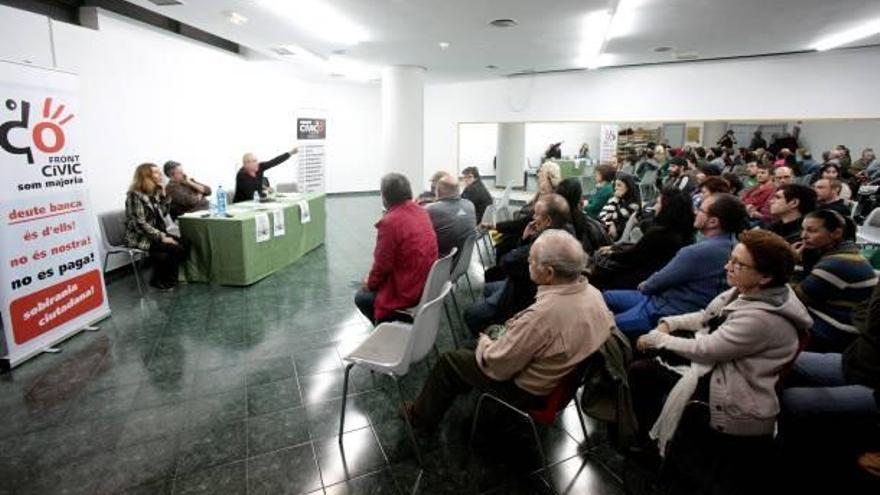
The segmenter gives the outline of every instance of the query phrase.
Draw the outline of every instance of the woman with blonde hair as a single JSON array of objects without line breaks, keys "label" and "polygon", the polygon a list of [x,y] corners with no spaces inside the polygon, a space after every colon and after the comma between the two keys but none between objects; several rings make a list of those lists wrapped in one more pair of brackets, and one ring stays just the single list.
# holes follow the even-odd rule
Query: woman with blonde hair
[{"label": "woman with blonde hair", "polygon": [[170,206],[170,199],[165,195],[161,180],[162,175],[158,166],[151,163],[144,163],[137,167],[126,197],[126,243],[130,247],[149,251],[154,267],[150,285],[161,290],[169,290],[175,287],[177,283],[179,266],[186,257],[187,248],[180,238],[168,233],[165,219],[169,212]]}]

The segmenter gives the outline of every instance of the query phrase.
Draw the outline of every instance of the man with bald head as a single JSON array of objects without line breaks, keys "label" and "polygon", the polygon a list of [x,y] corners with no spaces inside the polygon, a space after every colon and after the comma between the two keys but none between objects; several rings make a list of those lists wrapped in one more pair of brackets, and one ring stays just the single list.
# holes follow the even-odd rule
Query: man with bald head
[{"label": "man with bald head", "polygon": [[293,155],[298,154],[298,147],[294,147],[288,152],[282,154],[266,162],[259,162],[256,156],[250,152],[243,155],[242,162],[242,166],[239,170],[236,176],[236,187],[233,202],[239,202],[252,200],[255,192],[259,192],[261,196],[265,196],[264,185],[264,172],[269,169],[278,165],[286,161]]},{"label": "man with bald head", "polygon": [[417,399],[413,404],[405,404],[403,412],[416,428],[428,430],[437,426],[457,395],[465,393],[474,388],[481,392],[489,391],[514,405],[525,408],[534,407],[557,386],[561,379],[600,347],[609,337],[614,320],[599,291],[590,285],[582,275],[586,260],[581,244],[567,230],[549,229],[543,232],[531,246],[528,259],[530,278],[539,287],[534,303],[508,320],[489,335],[480,333],[476,350],[458,349],[444,353],[432,370]]},{"label": "man with bald head", "polygon": [[454,246],[460,251],[468,237],[475,235],[476,217],[474,204],[467,200],[460,197],[458,180],[450,174],[446,173],[440,177],[435,186],[435,202],[428,204],[426,210],[430,216],[433,227],[437,237],[439,256],[444,256],[450,252]]},{"label": "man with bald head", "polygon": [[572,230],[570,209],[566,200],[556,193],[541,195],[535,205],[532,220],[525,228],[518,246],[501,257],[497,265],[486,272],[486,283],[484,287],[484,300],[477,302],[466,308],[463,315],[465,322],[473,334],[477,334],[493,323],[501,323],[533,303],[537,289],[529,274],[528,256],[532,244],[545,229],[567,229]]}]

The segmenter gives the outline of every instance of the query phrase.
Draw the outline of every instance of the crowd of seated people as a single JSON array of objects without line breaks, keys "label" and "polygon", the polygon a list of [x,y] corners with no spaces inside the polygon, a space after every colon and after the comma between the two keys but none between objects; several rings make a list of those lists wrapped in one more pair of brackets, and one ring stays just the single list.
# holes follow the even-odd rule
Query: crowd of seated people
[{"label": "crowd of seated people", "polygon": [[[476,350],[459,349],[442,355],[416,399],[402,410],[418,428],[434,429],[457,396],[473,389],[491,391],[522,407],[538,404],[579,361],[594,353],[608,337],[607,327],[615,327],[629,337],[636,354],[627,376],[639,429],[637,452],[648,448],[669,461],[663,464],[695,492],[713,489],[718,493],[759,493],[767,487],[759,474],[772,471],[780,442],[795,448],[818,422],[864,418],[865,436],[846,438],[856,447],[863,473],[880,470],[880,439],[877,379],[880,354],[877,276],[856,245],[850,204],[838,194],[847,171],[832,178],[819,172],[841,168],[806,165],[785,148],[772,153],[758,147],[754,150],[653,150],[640,161],[628,158],[627,172],[610,165],[597,168],[595,194],[584,199],[579,179],[560,180],[550,171],[533,199],[509,222],[498,225],[497,264],[486,269],[483,297],[464,309],[465,321],[475,340]],[[638,169],[657,170],[660,191],[655,204],[641,204]],[[607,245],[598,246],[586,239],[595,227],[603,229]],[[840,160],[844,152],[837,150],[825,160]],[[813,456],[835,455],[813,447]],[[869,153],[859,167],[875,163]],[[744,468],[756,475],[742,477]]]}]

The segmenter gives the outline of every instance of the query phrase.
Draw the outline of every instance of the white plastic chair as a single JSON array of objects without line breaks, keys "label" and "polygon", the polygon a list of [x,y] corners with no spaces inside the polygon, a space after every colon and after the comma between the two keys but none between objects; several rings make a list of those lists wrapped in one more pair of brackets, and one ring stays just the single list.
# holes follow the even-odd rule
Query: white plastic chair
[{"label": "white plastic chair", "polygon": [[[476,230],[476,245],[477,251],[484,269],[489,267],[492,260],[492,251],[491,236],[488,230],[481,229],[479,225],[490,225],[494,227],[496,224],[496,210],[494,204],[490,204],[486,208],[482,217]],[[484,248],[486,252],[484,257]]]},{"label": "white plastic chair", "polygon": [[874,208],[862,224],[857,230],[857,239],[859,243],[870,245],[880,245],[880,208]]},{"label": "white plastic chair", "polygon": [[[400,322],[383,322],[360,344],[343,358],[347,363],[345,369],[338,441],[342,447],[349,376],[353,366],[358,365],[375,372],[390,376],[396,385],[401,402],[406,401],[398,378],[407,375],[411,365],[424,359],[434,346],[440,323],[440,308],[446,296],[451,291],[452,283],[446,281],[439,296],[422,306],[419,310],[412,324]],[[414,448],[419,464],[423,465],[420,451],[409,418],[404,415],[407,431]]]},{"label": "white plastic chair", "polygon": [[506,221],[512,219],[512,213],[510,210],[510,201],[512,190],[512,186],[508,185],[505,189],[499,202],[496,208],[495,213],[497,221]]},{"label": "white plastic chair", "polygon": [[[458,251],[458,247],[453,247],[450,253],[446,256],[435,261],[430,271],[424,287],[422,293],[419,303],[415,306],[409,308],[397,310],[397,312],[407,315],[413,318],[422,307],[439,296],[447,282],[450,282],[453,266],[453,261],[455,256]],[[459,348],[459,342],[453,326],[453,322],[449,311],[444,302],[444,309],[449,325],[451,335],[456,348]]]}]

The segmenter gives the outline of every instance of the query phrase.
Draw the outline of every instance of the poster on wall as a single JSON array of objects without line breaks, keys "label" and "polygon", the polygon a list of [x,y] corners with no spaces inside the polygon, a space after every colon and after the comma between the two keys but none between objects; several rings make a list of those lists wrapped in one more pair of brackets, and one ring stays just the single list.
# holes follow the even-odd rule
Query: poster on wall
[{"label": "poster on wall", "polygon": [[297,137],[299,148],[298,182],[300,191],[307,192],[324,191],[324,183],[326,164],[326,157],[325,146],[327,127],[326,118],[300,117],[297,121]]},{"label": "poster on wall", "polygon": [[77,76],[66,73],[0,61],[0,161],[5,178],[0,188],[0,208],[2,227],[0,239],[0,298],[3,329],[1,355],[12,367],[110,314],[103,278],[95,216],[90,207],[87,174],[89,163],[81,151],[80,126],[84,110],[77,105]]},{"label": "poster on wall", "polygon": [[602,124],[600,130],[600,151],[599,160],[601,164],[615,164],[617,159],[617,153],[619,126],[615,124]]}]

